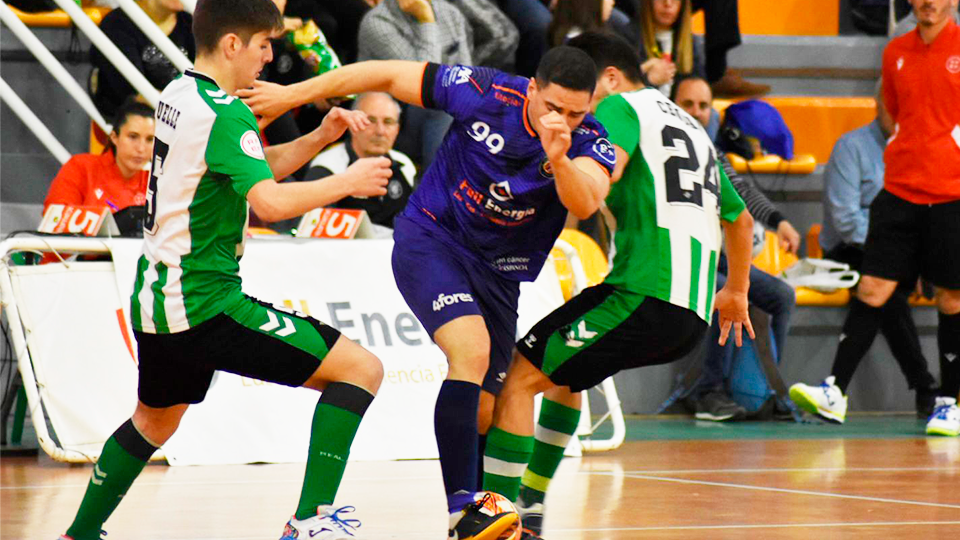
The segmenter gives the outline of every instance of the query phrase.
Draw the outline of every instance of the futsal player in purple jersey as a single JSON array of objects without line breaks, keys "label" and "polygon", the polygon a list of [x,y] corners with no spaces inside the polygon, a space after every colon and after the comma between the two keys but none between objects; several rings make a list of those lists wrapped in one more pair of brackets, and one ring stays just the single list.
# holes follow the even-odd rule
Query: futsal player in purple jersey
[{"label": "futsal player in purple jersey", "polygon": [[502,386],[516,336],[518,283],[535,279],[561,230],[568,210],[582,220],[595,213],[606,196],[616,157],[603,128],[589,113],[596,77],[595,64],[582,50],[561,46],[546,53],[534,79],[513,76],[488,68],[399,61],[376,61],[353,64],[287,87],[258,82],[255,87],[238,93],[265,122],[296,106],[322,98],[382,90],[409,104],[444,110],[455,119],[435,159],[402,214],[395,221],[393,267],[398,288],[422,324],[447,357],[450,368],[439,394],[435,414],[435,428],[450,517],[449,539],[494,539],[516,523],[516,515],[487,517],[477,512],[481,447],[492,418],[493,403]]}]

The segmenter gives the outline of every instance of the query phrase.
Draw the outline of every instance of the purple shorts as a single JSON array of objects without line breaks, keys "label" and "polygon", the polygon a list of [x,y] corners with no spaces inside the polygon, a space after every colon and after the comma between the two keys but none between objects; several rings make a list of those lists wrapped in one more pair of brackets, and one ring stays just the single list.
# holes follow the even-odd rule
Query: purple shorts
[{"label": "purple shorts", "polygon": [[491,339],[490,365],[481,388],[497,396],[511,359],[516,337],[519,282],[503,278],[482,261],[466,254],[440,231],[432,231],[401,215],[395,219],[394,239],[395,244],[392,254],[392,266],[398,289],[417,318],[431,336],[444,324],[461,316],[478,315],[483,317]]}]

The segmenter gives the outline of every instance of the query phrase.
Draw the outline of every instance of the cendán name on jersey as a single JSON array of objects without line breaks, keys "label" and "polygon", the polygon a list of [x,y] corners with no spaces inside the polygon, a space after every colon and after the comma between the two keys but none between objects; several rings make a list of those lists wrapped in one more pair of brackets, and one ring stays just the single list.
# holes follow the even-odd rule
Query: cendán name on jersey
[{"label": "cend\u00e1n name on jersey", "polygon": [[658,105],[662,112],[676,117],[695,130],[703,130],[702,126],[685,112],[671,102],[661,100],[657,100]]},{"label": "cend\u00e1n name on jersey", "polygon": [[156,119],[174,129],[176,129],[178,120],[180,115],[180,111],[169,105],[161,101],[158,105],[156,112]]}]

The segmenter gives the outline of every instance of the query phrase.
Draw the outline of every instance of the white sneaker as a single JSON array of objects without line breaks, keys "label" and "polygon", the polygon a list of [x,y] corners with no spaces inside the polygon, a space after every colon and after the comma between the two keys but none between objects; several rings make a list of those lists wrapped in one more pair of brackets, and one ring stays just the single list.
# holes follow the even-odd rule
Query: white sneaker
[{"label": "white sneaker", "polygon": [[280,540],[335,540],[356,539],[356,529],[362,525],[359,520],[351,518],[345,518],[341,515],[355,512],[355,507],[351,506],[336,508],[332,506],[320,506],[317,510],[317,515],[303,520],[297,520],[295,516],[290,519],[286,525]]},{"label": "white sneaker", "polygon": [[847,398],[835,384],[835,376],[829,376],[819,386],[811,386],[800,383],[794,384],[789,391],[790,398],[802,409],[834,423],[843,424],[847,408]]},{"label": "white sneaker", "polygon": [[931,435],[951,436],[954,437],[960,435],[960,407],[957,406],[957,399],[948,397],[937,397],[934,412],[930,417],[926,429],[926,434]]}]

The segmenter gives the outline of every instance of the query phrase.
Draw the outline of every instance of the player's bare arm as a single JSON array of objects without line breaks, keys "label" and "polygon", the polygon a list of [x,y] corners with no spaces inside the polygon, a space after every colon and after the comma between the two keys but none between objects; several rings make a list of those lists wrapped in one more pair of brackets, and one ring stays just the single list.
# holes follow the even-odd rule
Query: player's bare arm
[{"label": "player's bare arm", "polygon": [[570,127],[559,113],[552,111],[539,119],[543,130],[541,134],[541,143],[554,172],[557,190],[561,203],[579,219],[587,219],[597,211],[609,191],[610,178],[605,169],[592,158],[580,156],[572,160],[566,155],[572,143],[572,137]]},{"label": "player's bare arm", "polygon": [[254,82],[253,88],[237,90],[237,96],[243,99],[256,115],[262,117],[267,123],[290,109],[321,99],[375,91],[385,92],[406,103],[422,107],[421,94],[422,78],[426,64],[422,62],[389,60],[385,61],[367,61],[348,65],[292,85],[285,86],[259,81]]},{"label": "player's bare arm", "polygon": [[359,131],[366,128],[369,124],[368,116],[360,111],[350,111],[336,107],[328,112],[320,126],[311,132],[287,143],[266,147],[264,151],[266,158],[275,178],[285,178],[308,162],[327,146],[340,138],[347,129]]},{"label": "player's bare arm", "polygon": [[248,192],[247,199],[256,214],[262,219],[269,222],[278,221],[299,216],[313,209],[331,204],[349,196],[363,196],[368,197],[385,195],[387,183],[392,174],[389,159],[384,157],[358,159],[345,172],[314,181],[304,182],[278,183],[272,179],[265,180],[258,183]]},{"label": "player's bare arm", "polygon": [[753,219],[747,211],[743,210],[734,222],[723,222],[728,264],[728,273],[726,285],[717,293],[715,306],[719,313],[721,330],[719,344],[725,344],[732,328],[735,341],[738,346],[742,346],[742,330],[746,329],[751,338],[756,337],[748,314],[747,294],[749,287],[749,271],[751,262]]}]

